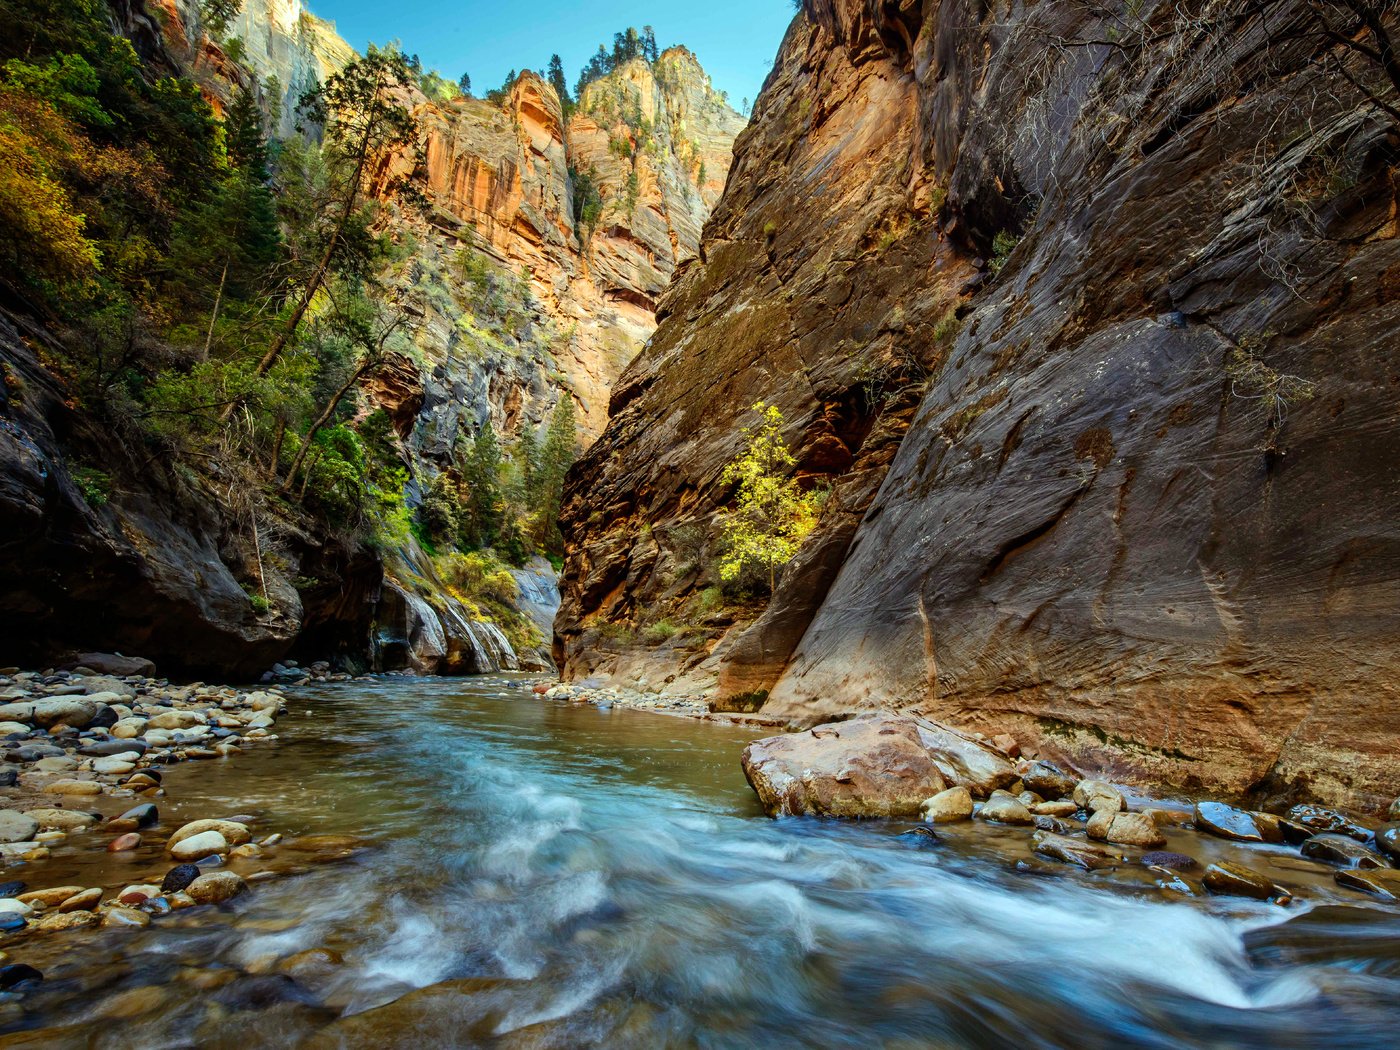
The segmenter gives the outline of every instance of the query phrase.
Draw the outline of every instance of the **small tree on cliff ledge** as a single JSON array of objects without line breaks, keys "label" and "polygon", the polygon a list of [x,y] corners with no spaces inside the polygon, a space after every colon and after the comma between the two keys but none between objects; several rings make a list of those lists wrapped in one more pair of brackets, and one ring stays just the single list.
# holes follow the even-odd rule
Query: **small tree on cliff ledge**
[{"label": "small tree on cliff ledge", "polygon": [[721,473],[722,484],[737,484],[734,509],[722,517],[720,525],[724,548],[719,567],[721,581],[734,582],[748,569],[756,568],[767,574],[770,594],[775,587],[777,570],[794,556],[815,525],[821,497],[815,492],[804,493],[788,472],[795,462],[781,435],[783,416],[778,407],[759,401],[751,407],[760,416],[760,425],[742,430],[748,447]]}]

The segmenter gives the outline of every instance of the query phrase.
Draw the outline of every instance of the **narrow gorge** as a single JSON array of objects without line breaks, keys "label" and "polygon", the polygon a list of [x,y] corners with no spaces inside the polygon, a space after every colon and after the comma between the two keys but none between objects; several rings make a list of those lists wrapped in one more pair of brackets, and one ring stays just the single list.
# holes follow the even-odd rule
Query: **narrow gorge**
[{"label": "narrow gorge", "polygon": [[1400,9],[1391,1],[718,0],[714,5],[439,5],[426,0],[0,0],[0,844],[0,1047],[706,1047],[1367,1048],[1384,1045],[1400,1013]]}]

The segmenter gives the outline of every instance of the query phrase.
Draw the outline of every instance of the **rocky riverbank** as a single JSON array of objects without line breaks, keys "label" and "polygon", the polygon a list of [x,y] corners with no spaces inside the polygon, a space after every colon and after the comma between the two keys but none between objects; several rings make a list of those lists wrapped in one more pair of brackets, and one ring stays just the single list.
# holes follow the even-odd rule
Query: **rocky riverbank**
[{"label": "rocky riverbank", "polygon": [[745,775],[770,816],[808,815],[916,820],[909,833],[933,844],[954,824],[1026,831],[1025,842],[1013,837],[1005,842],[1009,855],[1023,858],[1027,846],[1034,857],[1092,872],[1145,871],[1161,890],[1188,896],[1223,895],[1288,904],[1327,877],[1340,888],[1387,902],[1400,902],[1400,798],[1391,804],[1385,824],[1318,805],[1296,804],[1283,813],[1252,811],[1213,800],[1158,800],[1101,780],[1081,777],[1047,761],[1019,756],[1010,737],[989,741],[918,717],[871,716],[755,741],[745,749],[742,760]]},{"label": "rocky riverbank", "polygon": [[[41,979],[40,971],[19,960],[29,936],[96,927],[144,927],[170,913],[224,902],[247,892],[251,884],[308,869],[308,863],[350,856],[366,843],[349,836],[307,836],[286,840],[252,814],[228,813],[166,823],[160,810],[167,797],[162,770],[181,762],[226,760],[249,748],[276,746],[276,721],[288,702],[276,684],[245,690],[200,683],[177,685],[155,676],[148,662],[92,654],[94,666],[44,672],[0,669],[0,793],[5,797],[0,812],[0,989]],[[101,886],[73,880],[75,872],[103,879]],[[310,669],[295,677],[327,678],[327,669]]]},{"label": "rocky riverbank", "polygon": [[580,704],[590,704],[604,710],[616,707],[647,711],[660,714],[677,715],[730,724],[775,727],[783,724],[781,720],[750,714],[713,711],[707,698],[701,695],[666,694],[609,686],[547,681],[524,683],[524,687],[542,698]]}]

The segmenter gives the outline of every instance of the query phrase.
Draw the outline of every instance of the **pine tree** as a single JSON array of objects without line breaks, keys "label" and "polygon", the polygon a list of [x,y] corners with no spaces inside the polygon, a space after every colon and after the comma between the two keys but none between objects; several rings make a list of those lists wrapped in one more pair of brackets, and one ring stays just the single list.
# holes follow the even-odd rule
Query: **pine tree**
[{"label": "pine tree", "polygon": [[653,27],[649,25],[643,27],[642,34],[642,54],[647,61],[654,64],[659,60],[659,53]]},{"label": "pine tree", "polygon": [[562,553],[562,536],[559,530],[558,521],[562,505],[564,479],[577,454],[576,422],[573,401],[567,394],[563,394],[552,413],[541,450],[538,485],[538,502],[535,520],[534,534],[537,545],[552,553]]},{"label": "pine tree", "polygon": [[471,96],[471,79],[468,73],[464,72],[459,79],[458,85],[462,93],[467,96]]},{"label": "pine tree", "polygon": [[468,491],[462,530],[462,543],[469,547],[486,547],[495,542],[501,528],[501,502],[500,479],[502,463],[499,445],[492,424],[487,420],[478,431],[465,465],[464,476]]},{"label": "pine tree", "polygon": [[551,56],[548,66],[547,76],[559,99],[561,106],[567,111],[571,106],[571,100],[560,56],[556,53]]}]

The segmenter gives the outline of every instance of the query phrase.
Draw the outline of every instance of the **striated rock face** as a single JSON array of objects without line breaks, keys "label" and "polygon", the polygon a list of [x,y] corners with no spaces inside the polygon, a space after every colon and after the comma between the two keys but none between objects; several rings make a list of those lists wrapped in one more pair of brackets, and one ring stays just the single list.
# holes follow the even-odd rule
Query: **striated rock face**
[{"label": "striated rock face", "polygon": [[[809,471],[827,419],[849,454],[835,493],[852,489],[888,411],[866,432],[841,427],[833,383],[902,332],[929,373],[919,406],[885,474],[890,446],[785,578],[762,620],[711,652],[713,671],[772,691],[764,710],[806,723],[878,705],[918,711],[968,727],[1011,731],[1022,744],[1114,776],[1225,792],[1306,793],[1356,805],[1377,805],[1400,785],[1399,586],[1396,384],[1400,311],[1394,127],[1331,66],[1390,90],[1363,58],[1310,31],[1304,3],[1285,3],[1198,34],[1164,3],[1099,21],[1088,7],[1039,3],[996,17],[962,2],[884,5],[818,0],[794,24],[736,155],[734,176],[710,224],[702,258],[669,293],[652,347],[621,380],[609,429],[575,476],[559,653],[574,674],[602,663],[590,625],[625,618],[690,586],[656,537],[677,521],[706,520],[723,497],[714,480],[736,445],[736,409],[761,396],[782,406]],[[970,308],[952,346],[940,352],[927,325],[977,261],[993,259],[968,289]],[[886,195],[912,230],[850,266],[851,248]],[[766,220],[777,224],[762,265],[752,263]],[[1204,3],[1197,19],[1223,18],[1226,4]],[[604,521],[590,521],[585,496],[602,503]]]}]

